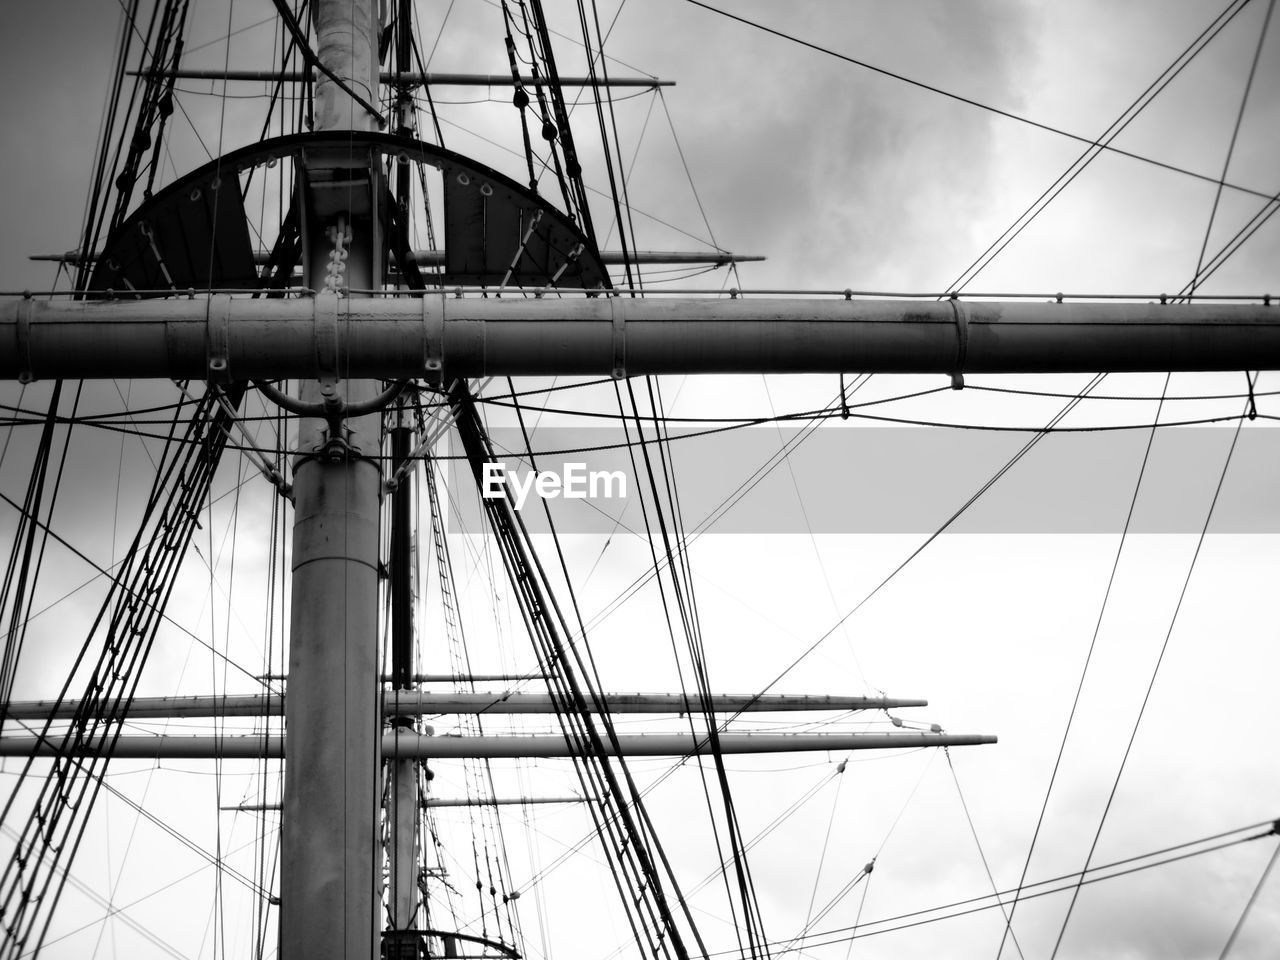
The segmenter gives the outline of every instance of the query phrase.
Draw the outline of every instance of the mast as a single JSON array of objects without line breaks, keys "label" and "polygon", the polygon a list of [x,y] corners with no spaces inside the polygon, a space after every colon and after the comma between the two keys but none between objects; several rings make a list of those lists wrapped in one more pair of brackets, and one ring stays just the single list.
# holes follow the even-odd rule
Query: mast
[{"label": "mast", "polygon": [[[390,436],[393,474],[402,478],[392,492],[389,570],[393,694],[387,706],[395,705],[415,689],[412,678],[414,645],[412,544],[410,540],[414,470],[402,470],[410,455],[413,430],[406,407],[401,402],[395,413]],[[389,881],[386,956],[418,958],[418,934],[401,932],[417,928],[419,773],[420,762],[410,757],[395,757],[386,763],[388,782],[386,814],[389,826]],[[411,0],[398,0],[395,27],[395,68],[402,77],[412,66]],[[411,183],[406,168],[399,168],[395,180],[395,218],[405,245],[409,242]],[[394,115],[397,135],[415,136],[415,110],[410,84],[398,79]],[[389,718],[397,732],[418,735],[417,716],[398,710]]]},{"label": "mast", "polygon": [[[447,750],[417,734],[407,703],[379,694],[376,655],[378,532],[378,475],[369,486],[368,459],[378,449],[378,417],[367,415],[346,420],[313,418],[305,425],[295,472],[298,507],[295,535],[289,754],[281,954],[286,957],[376,955],[380,910],[378,824],[379,749],[393,757],[387,766],[392,802],[390,928],[412,927],[415,918],[416,814],[421,805],[443,804],[419,796],[418,766]],[[1128,309],[1102,323],[1068,307],[978,308],[959,302],[833,310],[735,304],[637,307],[602,298],[573,315],[508,314],[467,318],[465,303],[447,317],[451,348],[446,350],[444,298],[401,302],[373,319],[399,331],[421,322],[421,335],[383,337],[366,368],[398,369],[410,377],[424,356],[447,356],[452,377],[486,369],[486,331],[495,330],[498,359],[520,373],[533,338],[555,346],[535,355],[537,364],[565,363],[620,376],[655,369],[757,368],[845,370],[859,364],[961,375],[968,369],[1085,368],[1097,356],[1119,369],[1164,368],[1164,360],[1234,369],[1240,357],[1280,364],[1280,345],[1262,306],[1186,315],[1183,308]],[[381,285],[377,171],[368,170],[368,206],[359,198],[361,181],[331,175],[356,172],[322,156],[305,168],[330,200],[306,224],[305,285],[317,290],[350,251],[338,286],[371,289]],[[319,379],[303,387],[303,398],[318,405],[339,397],[358,403],[377,393],[372,382],[342,382],[351,314],[340,307],[342,295],[330,290],[302,303],[309,312],[284,339],[299,359],[290,371],[325,357]],[[369,5],[320,2],[315,14],[322,61],[365,99],[377,103],[376,84],[363,84],[363,57],[374,50],[375,16]],[[397,693],[418,691],[412,668],[411,556],[407,536],[413,495],[407,480],[392,493],[391,593],[392,685]],[[215,355],[202,350],[222,341],[256,360],[267,338],[241,337],[240,307],[214,300],[191,308],[204,313],[203,325],[156,313],[154,328],[163,329],[165,362],[173,362],[188,331],[200,339],[193,370]],[[8,336],[0,324],[0,368],[49,374],[41,356],[63,357],[47,338],[58,317],[15,304]],[[350,95],[325,78],[318,99],[320,130],[372,130],[370,118]],[[412,431],[401,409],[391,428],[393,465],[405,462]],[[326,778],[323,763],[310,771],[297,758],[294,745],[341,765],[342,777]],[[514,330],[527,319],[574,332],[569,349],[539,328]],[[658,324],[699,349],[695,356],[659,340]],[[489,744],[487,756],[528,755],[526,744]],[[1058,349],[1094,327],[1104,336],[1074,351]],[[1230,342],[1200,359],[1202,338],[1221,333]],[[97,333],[66,356],[89,358],[98,347]],[[690,749],[672,740],[649,743],[654,755]],[[269,316],[274,341],[292,320],[282,313]],[[408,37],[409,2],[399,0],[401,41]],[[105,322],[127,324],[126,308],[109,307]],[[407,188],[397,176],[396,196],[402,216],[406,211]],[[378,716],[384,702],[395,728],[384,734]],[[368,51],[353,20],[368,15]],[[336,844],[326,827],[336,819],[347,844]],[[345,774],[353,763],[373,769],[371,778]],[[359,921],[371,915],[374,940],[368,944]],[[343,888],[316,890],[336,876]],[[326,743],[317,728],[340,731]],[[399,111],[400,134],[411,131]],[[146,338],[126,335],[131,348]],[[728,334],[705,332],[719,323]],[[433,324],[440,303],[438,340]],[[443,257],[438,250],[414,258]]]},{"label": "mast", "polygon": [[[379,415],[364,415],[343,420],[306,419],[300,424],[299,455],[294,464],[295,517],[293,539],[286,766],[282,820],[280,954],[281,960],[370,960],[375,956],[380,902],[377,863],[380,723],[377,652],[380,473],[372,458],[379,454]],[[340,156],[318,155],[308,157],[304,173],[312,192],[303,221],[305,283],[316,293],[315,312],[336,335],[341,287],[368,290],[380,279],[377,198],[371,170],[356,171]],[[316,50],[320,63],[366,101],[377,102],[377,22],[373,0],[315,0],[312,5]],[[345,89],[324,76],[315,85],[316,128],[323,131],[371,131],[375,120]],[[303,402],[365,401],[376,393],[374,381],[342,381],[335,354],[329,354],[321,379],[301,383]]]}]

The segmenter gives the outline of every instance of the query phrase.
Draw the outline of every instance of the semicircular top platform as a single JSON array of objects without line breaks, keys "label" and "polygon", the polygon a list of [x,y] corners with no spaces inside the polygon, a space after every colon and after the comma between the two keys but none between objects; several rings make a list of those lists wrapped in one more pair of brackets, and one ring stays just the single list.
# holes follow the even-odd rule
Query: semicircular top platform
[{"label": "semicircular top platform", "polygon": [[[455,286],[559,287],[573,289],[610,288],[610,279],[594,245],[574,221],[537,194],[503,174],[452,151],[411,138],[379,133],[329,133],[294,134],[268,140],[232,152],[192,171],[147,199],[105,242],[90,281],[91,295],[111,290],[117,296],[155,297],[209,289],[263,290],[287,285],[303,255],[299,223],[316,202],[305,175],[309,158],[323,157],[325,165],[372,171],[384,228],[384,262],[399,268],[401,281],[412,288]],[[439,170],[443,178],[444,250],[441,270],[423,274],[414,262],[405,225],[386,186],[386,171],[394,164],[422,164]],[[295,164],[295,197],[266,261],[255,251],[240,175],[260,166],[273,166],[283,161]]]}]

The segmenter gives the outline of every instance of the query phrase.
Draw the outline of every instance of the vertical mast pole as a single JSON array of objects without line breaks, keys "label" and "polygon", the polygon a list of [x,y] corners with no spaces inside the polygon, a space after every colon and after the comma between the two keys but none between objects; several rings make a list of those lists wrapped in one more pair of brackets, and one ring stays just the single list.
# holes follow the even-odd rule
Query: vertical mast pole
[{"label": "vertical mast pole", "polygon": [[[341,437],[330,437],[325,420],[302,420],[293,483],[295,506],[285,788],[282,820],[280,957],[284,960],[370,960],[377,955],[380,895],[377,849],[380,749],[377,618],[380,472],[372,459],[379,454],[379,415],[347,419]],[[347,210],[315,211],[306,220],[304,272],[306,286],[316,291],[316,313],[342,323],[341,295],[325,285],[337,245],[346,252],[344,271],[335,286],[370,290],[379,284],[380,241],[368,194],[361,203],[354,190]],[[377,19],[373,0],[313,0],[314,47],[321,62],[366,101],[377,103]],[[376,120],[336,84],[321,75],[315,86],[315,129],[372,131]],[[353,403],[376,395],[374,381],[341,381],[340,371],[331,370],[326,381],[303,382],[300,389],[303,400],[318,401],[331,391]]]},{"label": "vertical mast pole", "polygon": [[[388,930],[401,931],[417,928],[418,823],[419,797],[418,760],[397,759],[386,765],[390,780],[388,817],[390,845],[389,906]],[[411,544],[413,471],[406,471],[393,494],[389,558],[391,610],[392,679],[396,691],[412,691],[415,635],[412,604],[412,553]],[[398,0],[395,17],[395,70],[402,75],[411,70],[412,0]],[[402,404],[391,432],[392,466],[398,475],[409,455],[413,433],[408,411]],[[408,166],[399,166],[395,174],[396,221],[407,244],[411,221],[411,180]],[[409,85],[401,80],[396,89],[395,132],[403,137],[414,135],[414,104]],[[417,936],[404,934],[389,938],[387,953],[399,956],[418,956]],[[416,715],[393,716],[390,721],[398,728],[416,729]]]},{"label": "vertical mast pole", "polygon": [[[419,797],[418,760],[397,758],[386,764],[390,785],[387,793],[389,834],[390,883],[388,930],[407,931],[416,927],[418,856],[417,850]],[[407,472],[393,492],[389,558],[389,584],[391,600],[391,675],[396,693],[413,691],[413,652],[415,639],[412,604],[412,505],[411,472]],[[398,471],[408,458],[412,433],[407,410],[401,409],[391,433],[392,469]],[[393,695],[387,705],[390,721],[397,729],[417,731],[417,716],[408,709],[401,714],[395,706],[399,698]],[[396,956],[415,955],[416,935],[394,939],[407,945],[408,954],[397,952]]]}]

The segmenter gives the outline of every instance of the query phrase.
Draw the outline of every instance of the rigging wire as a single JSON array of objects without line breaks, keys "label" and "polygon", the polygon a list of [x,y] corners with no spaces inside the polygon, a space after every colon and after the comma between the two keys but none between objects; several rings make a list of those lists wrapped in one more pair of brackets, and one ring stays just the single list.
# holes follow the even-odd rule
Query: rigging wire
[{"label": "rigging wire", "polygon": [[[662,440],[656,447],[671,517],[671,538],[668,537],[662,513],[659,517],[669,574],[679,573],[671,578],[686,626],[687,640],[717,778],[721,791],[728,837],[735,856],[735,868],[741,893],[742,905],[754,954],[761,952],[768,958],[768,944],[749,860],[745,856],[744,840],[719,741],[717,723],[712,703],[712,691],[701,623],[697,609],[697,595],[694,589],[692,568],[688,551],[680,551],[671,563],[672,538],[678,543],[686,539],[686,528],[672,462],[669,438],[661,426],[655,425],[655,431]],[[649,412],[666,414],[659,381],[649,376],[646,380]],[[641,424],[637,416],[637,432]]]},{"label": "rigging wire", "polygon": [[[103,567],[59,534],[46,522],[36,521],[37,525],[52,539],[96,571],[96,575],[70,592],[27,617],[25,623],[33,620],[60,602],[86,586],[98,577],[105,577],[114,584],[119,578],[119,572],[113,573],[110,568]],[[161,613],[162,617],[169,625],[182,633],[189,639],[204,646],[217,658],[225,656],[205,640],[176,621],[166,613]],[[228,660],[228,665],[270,690],[270,682],[233,660]],[[0,500],[20,512],[24,508],[0,491]],[[144,599],[141,593],[127,593],[127,599],[139,603]],[[147,548],[159,542],[159,534],[146,542]],[[121,566],[127,561],[127,557],[118,562],[117,566]],[[123,589],[129,589],[126,584]]]},{"label": "rigging wire", "polygon": [[1210,278],[1227,260],[1237,252],[1244,243],[1255,235],[1280,209],[1280,192],[1277,192],[1225,243],[1203,268],[1197,277],[1183,287],[1178,296],[1190,296],[1194,287]]},{"label": "rigging wire", "polygon": [[1227,940],[1220,955],[1218,960],[1225,960],[1231,951],[1242,928],[1262,889],[1277,861],[1280,856],[1280,842],[1275,848],[1260,878]]},{"label": "rigging wire", "polygon": [[[684,441],[770,424],[801,421],[818,422],[835,419],[851,419],[904,426],[998,433],[1051,434],[1110,433],[1151,429],[1150,421],[1137,421],[1128,423],[1046,427],[1033,425],[972,423],[855,413],[845,418],[839,406],[816,410],[738,420],[727,418],[678,418],[677,422],[698,423],[719,423],[725,425],[676,434],[670,439]],[[1258,413],[1255,417],[1250,411],[1243,414],[1235,413],[1164,421],[1160,427],[1186,427],[1233,423],[1241,419],[1280,420],[1280,415]],[[539,456],[554,456],[624,450],[631,446],[653,445],[657,440],[588,444],[536,451]],[[110,432],[124,433],[146,439],[167,439],[164,435],[145,431],[118,424],[62,418],[60,422],[77,422]],[[283,451],[280,446],[261,446],[227,441],[226,449],[249,453],[278,455]],[[619,415],[547,408],[547,412],[599,419],[617,420]],[[275,486],[280,486],[277,467],[270,474],[260,462],[260,473]],[[0,426],[27,426],[35,424],[35,420],[6,421],[0,418]],[[380,454],[366,457],[373,463],[390,463],[389,457]],[[425,451],[415,451],[409,458],[416,462],[426,457]],[[463,454],[438,456],[441,460],[463,460]],[[190,439],[178,438],[174,442],[180,445],[198,443]],[[1253,398],[1274,395],[1274,391],[1253,393]],[[229,434],[231,422],[218,429]],[[1241,394],[1240,399],[1249,400],[1249,394]],[[1045,394],[1050,397],[1070,396],[1059,394]],[[941,387],[931,393],[951,389]]]},{"label": "rigging wire", "polygon": [[[1181,590],[1140,707],[1085,861],[1085,870],[1089,866],[1098,844],[1103,828],[1112,805],[1148,704],[1194,572],[1237,444],[1244,421],[1243,417],[1237,425],[1200,533]],[[1051,959],[1057,955],[1077,901],[1083,878],[1083,871],[1080,880],[1075,886],[1050,957]]]},{"label": "rigging wire", "polygon": [[[595,107],[606,172],[622,249],[624,273],[627,287],[643,287],[640,271],[633,263],[632,253],[636,248],[634,222],[630,212],[628,185],[621,151],[622,145],[617,126],[612,89],[608,82],[608,70],[603,51],[607,36],[601,31],[597,4],[592,0],[592,19],[595,30],[594,51],[591,30],[583,0],[578,0],[579,19],[585,46],[588,52],[587,65],[591,92]],[[622,0],[615,12],[609,33],[626,3]],[[608,105],[608,125],[601,95],[602,89]],[[603,87],[598,83],[597,60],[603,79]]]},{"label": "rigging wire", "polygon": [[[1064,418],[1086,397],[1089,392],[1105,378],[1106,374],[1099,374],[1094,376],[1075,398],[1063,407],[1042,430],[1036,432],[1026,444],[902,561],[868,593],[831,627],[821,635],[748,702],[748,706],[764,695],[806,658],[847,620],[855,614],[884,588],[904,569],[936,540],[958,519],[1025,456]],[[733,720],[745,710],[745,706],[725,722]]]},{"label": "rigging wire", "polygon": [[[651,853],[655,851],[671,878],[670,867],[644,816],[643,806],[636,809],[642,820],[635,819],[604,749],[603,738],[584,696],[590,694],[605,732],[617,751],[616,736],[588,671],[581,682],[573,668],[587,669],[577,646],[563,642],[569,630],[521,519],[505,499],[484,499],[509,580],[520,601],[518,605],[528,633],[538,646],[541,665],[549,678],[567,741],[579,748],[573,751],[575,769],[585,794],[596,797],[598,802],[586,805],[609,856],[610,868],[627,908],[626,913],[638,941],[665,954],[672,948],[682,960],[688,957],[681,932],[675,924]],[[451,391],[457,407],[456,419],[478,485],[481,481],[482,464],[494,458],[466,385],[460,382]],[[627,782],[631,798],[639,796],[625,764],[619,757],[618,766]],[[683,898],[679,898],[691,933],[699,937]]]},{"label": "rigging wire", "polygon": [[[1022,899],[1033,899],[1073,890],[1078,883],[1091,884],[1113,879],[1205,855],[1278,834],[1276,824],[1263,822],[1089,868],[1086,874],[1072,873],[1058,876],[1029,885],[1042,888]],[[997,908],[1001,898],[1014,892],[1007,889],[994,894],[986,894],[850,926],[835,928],[813,934],[805,945],[809,949],[843,943],[856,939],[904,930]],[[1256,829],[1261,826],[1270,826],[1266,831],[1203,846],[1216,840]],[[721,951],[711,956],[725,956],[730,951]],[[876,928],[863,931],[864,927]]]},{"label": "rigging wire", "polygon": [[[641,891],[649,884],[660,917],[659,946],[669,938],[678,955],[683,958],[688,954],[667,902],[661,879],[653,864],[654,854],[666,872],[673,894],[682,911],[689,929],[704,957],[707,950],[666,854],[649,818],[648,812],[641,801],[642,796],[617,745],[615,726],[601,699],[599,677],[578,601],[567,566],[567,562],[547,502],[543,501],[544,509],[579,631],[575,639],[582,639],[586,662],[577,651],[574,635],[569,635],[567,646],[584,672],[584,680],[600,717],[601,722],[618,758],[618,765],[629,792],[630,804],[618,807],[612,815],[622,819],[644,875]],[[521,412],[517,411],[526,447],[530,442]],[[638,830],[630,826],[630,809],[634,809],[638,817]],[[542,568],[535,552],[533,560],[540,572]],[[619,792],[617,786],[611,784],[615,797]],[[584,718],[590,720],[592,715],[584,711]],[[563,670],[568,667],[561,656]]]},{"label": "rigging wire", "polygon": [[[964,796],[948,747],[944,746],[943,751],[968,825],[986,875],[994,894],[999,898],[998,888],[981,842],[967,802]],[[999,905],[1006,922],[1006,928],[1013,940],[1014,945],[1019,957],[1025,960],[1025,956],[1018,940],[1012,929],[1012,913],[1006,910],[1003,900]],[[1025,875],[1020,880],[1020,885],[1025,879]]]},{"label": "rigging wire", "polygon": [[354,90],[322,61],[311,47],[286,0],[272,0],[282,22],[292,37],[299,50],[308,64],[323,74],[339,89],[364,109],[377,123],[380,129],[386,127],[386,120],[377,108]]},{"label": "rigging wire", "polygon": [[[837,814],[840,791],[843,783],[843,776],[838,776],[836,780],[836,789],[834,794],[817,867],[815,873],[813,886],[806,910],[805,919],[801,927],[801,936],[810,929],[813,916],[813,910],[820,884],[823,869],[830,846],[831,836]],[[838,769],[838,773],[843,773],[843,766]]]},{"label": "rigging wire", "polygon": [[[647,445],[643,442],[641,414],[629,379],[627,386],[639,443],[642,452],[654,510],[664,544],[665,566],[671,579],[695,674],[700,711],[706,719],[709,741],[721,793],[731,854],[725,857],[701,757],[696,760],[718,860],[723,864],[732,861],[739,889],[740,903],[747,929],[748,946],[753,956],[758,954],[758,942],[765,939],[757,929],[753,914],[758,915],[758,907],[753,905],[753,893],[748,884],[745,869],[745,853],[737,829],[721,751],[710,706],[709,692],[698,645],[675,571],[684,561],[685,553],[678,560],[673,554],[659,487],[657,483]],[[675,640],[667,595],[654,545],[653,532],[642,496],[641,505],[647,543],[669,633],[675,655]],[[742,950],[741,932],[727,872],[722,870],[734,930]],[[665,454],[666,448],[660,437],[657,443],[669,501],[673,501],[672,487]],[[676,653],[677,674],[685,697],[690,731],[697,738],[679,659]],[[647,378],[651,412],[657,413],[651,378]],[[623,412],[621,390],[615,385],[619,412]],[[633,474],[639,475],[633,452],[631,458]]]},{"label": "rigging wire", "polygon": [[1258,65],[1267,35],[1268,29],[1275,7],[1275,0],[1269,0],[1264,16],[1239,107],[1223,164],[1222,173],[1216,186],[1213,201],[1190,287],[1189,295],[1193,295],[1204,266],[1204,259],[1218,211],[1224,185],[1234,153],[1245,112],[1254,83]]},{"label": "rigging wire", "polygon": [[[1020,892],[1025,881],[1039,836],[1080,702],[1086,680],[1116,580],[1120,563],[1128,538],[1156,434],[1164,401],[1162,395],[1149,436],[1135,481],[1123,528],[1117,545],[1107,583],[1096,619],[1064,730],[1019,879],[1019,889],[1005,918],[1006,922],[996,956],[998,960],[1003,952],[1006,939],[1013,934],[1012,921],[1017,908]],[[1166,374],[1162,394],[1167,393],[1172,374]]]},{"label": "rigging wire", "polygon": [[[1096,142],[1088,147],[993,242],[948,285],[949,290],[963,290],[1002,252],[1120,135],[1241,12],[1251,0],[1230,0],[1226,7],[1165,69],[1103,132]],[[1225,168],[1223,177],[1215,184],[1219,194],[1223,188],[1226,174]]]},{"label": "rigging wire", "polygon": [[[667,421],[666,417],[663,417],[662,422],[667,422]],[[655,422],[657,422],[657,417],[654,417]],[[682,557],[684,557],[684,554],[681,554]],[[865,892],[865,886],[864,888],[864,894]],[[515,392],[512,393],[515,394]]]},{"label": "rigging wire", "polygon": [[[900,74],[853,57],[713,6],[700,0],[685,0],[689,3],[761,31],[884,76],[1020,123],[1087,145],[1092,148],[1098,148],[1198,180],[1216,184],[1217,180],[1209,175],[1195,172],[1180,166],[1119,148],[1101,141],[1067,131]],[[1237,184],[1225,183],[1224,186],[1241,193],[1266,198],[1266,193]],[[1236,0],[1247,4],[1251,0]]]}]

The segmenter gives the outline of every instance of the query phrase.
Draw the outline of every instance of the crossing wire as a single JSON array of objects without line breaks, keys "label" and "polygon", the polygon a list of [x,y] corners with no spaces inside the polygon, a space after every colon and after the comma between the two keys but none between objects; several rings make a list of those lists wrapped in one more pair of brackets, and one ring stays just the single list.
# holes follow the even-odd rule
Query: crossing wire
[{"label": "crossing wire", "polygon": [[[1237,425],[1200,533],[1170,621],[1139,710],[1085,861],[1084,870],[1090,865],[1129,758],[1180,613],[1224,483],[1244,422],[1243,417]],[[1049,960],[1057,955],[1078,898],[1084,875],[1083,870],[1075,887]]]},{"label": "crossing wire", "polygon": [[1204,259],[1218,211],[1224,184],[1234,153],[1245,112],[1253,86],[1259,62],[1275,6],[1275,0],[1269,0],[1260,30],[1257,43],[1243,92],[1224,161],[1221,175],[1215,189],[1214,197],[1204,236],[1198,256],[1195,272],[1188,295],[1194,295],[1197,282],[1204,265]]},{"label": "crossing wire", "polygon": [[[1234,19],[1248,4],[1250,0],[1231,0],[1226,7],[1165,69],[1108,127],[1095,143],[1086,148],[1018,217],[1015,221],[948,285],[948,290],[960,290],[967,286],[1004,250],[1120,135]],[[1225,183],[1226,168],[1216,184],[1219,195]]]},{"label": "crossing wire", "polygon": [[1017,890],[1009,910],[1005,915],[1006,921],[996,956],[997,960],[1002,955],[1007,938],[1013,936],[1016,947],[1017,940],[1012,927],[1013,919],[1037,843],[1073,725],[1117,576],[1120,563],[1128,538],[1157,430],[1164,401],[1172,376],[1166,374],[1161,398],[1146,444],[1143,457],[1135,481],[1124,525],[1117,545],[1108,579],[1066,723],[1020,876]]},{"label": "crossing wire", "polygon": [[[443,511],[434,474],[435,463],[428,459],[424,471],[431,519],[430,524],[445,626],[445,639],[455,674],[460,677],[473,676],[463,622],[457,605],[454,569],[442,519]],[[473,820],[478,815],[483,832],[494,837],[498,855],[499,879],[508,927],[512,935],[512,941],[520,952],[524,952],[524,938],[514,900],[508,895],[514,886],[500,809],[496,804],[484,803],[470,810]],[[484,757],[481,761],[469,760],[463,763],[468,798],[492,801],[498,795],[490,759]],[[482,711],[460,719],[468,733],[484,735]],[[476,693],[475,681],[460,679],[456,685],[459,692]],[[494,703],[502,700],[502,695],[495,695]]]},{"label": "crossing wire", "polygon": [[[671,520],[669,535],[663,511],[659,508],[658,513],[668,571],[679,573],[671,578],[686,631],[704,723],[722,799],[728,836],[753,955],[769,956],[768,944],[749,862],[745,854],[744,840],[720,746],[718,725],[712,702],[712,690],[688,551],[673,553],[673,542],[683,542],[686,538],[684,518],[670,455],[670,437],[664,435],[664,426],[654,425],[660,440],[656,448]],[[655,415],[666,415],[656,378],[647,377],[648,409]],[[642,447],[651,481],[653,475],[647,447]],[[655,488],[655,504],[660,507],[661,502]]]},{"label": "crossing wire", "polygon": [[[100,649],[67,734],[51,734],[52,716],[46,720],[39,737],[57,744],[57,753],[44,777],[31,812],[0,879],[0,905],[10,937],[1,956],[17,957],[34,933],[39,950],[66,880],[57,876],[56,866],[73,862],[102,782],[97,775],[109,760],[161,622],[166,605],[222,452],[226,414],[209,390],[203,408],[186,425],[187,438],[200,437],[200,442],[170,445],[165,451],[134,539],[56,699],[63,702],[101,627],[106,626]],[[34,757],[28,756],[19,776],[19,787],[33,772]],[[18,792],[16,788],[6,802],[0,819],[7,819]],[[159,534],[147,540],[144,535],[149,528]]]},{"label": "crossing wire", "polygon": [[[527,629],[539,653],[540,665],[550,678],[549,687],[584,793],[596,801],[587,805],[605,850],[633,932],[647,952],[686,960],[690,955],[667,899],[665,885],[657,867],[660,860],[684,915],[686,925],[705,957],[700,935],[645,813],[624,760],[619,756],[616,771],[605,750],[606,738],[619,755],[617,735],[577,646],[567,642],[568,628],[524,525],[505,498],[484,499],[483,503]],[[450,389],[457,424],[477,486],[481,484],[483,465],[495,459],[466,384],[461,382]],[[627,784],[625,793],[618,773]]]},{"label": "crossing wire", "polygon": [[1226,960],[1234,945],[1241,929],[1277,861],[1280,856],[1280,843],[1277,843],[1268,862],[1240,916],[1229,936],[1220,955],[1219,960]]},{"label": "crossing wire", "polygon": [[[738,15],[722,10],[700,0],[685,0],[696,6],[785,40],[924,90],[1023,124],[1087,145],[1092,148],[1100,147],[1104,150],[1195,179],[1216,184],[1217,180],[1210,175],[1200,173],[1133,152],[1023,116],[894,72]],[[1267,194],[1241,185],[1226,183],[1226,187],[1245,194],[1266,198]],[[1247,3],[1251,0],[1232,0]]]},{"label": "crossing wire", "polygon": [[[561,543],[548,505],[544,502],[544,511],[552,536],[561,570],[565,580],[586,657],[583,666],[584,677],[590,688],[605,727],[611,738],[614,736],[614,724],[599,692],[600,681],[592,650],[588,640],[581,611]],[[647,810],[641,802],[643,796],[632,779],[628,765],[620,755],[619,766],[626,781],[641,825],[666,873],[675,895],[685,913],[691,931],[701,950],[706,953],[698,929],[694,924],[678,882],[667,859],[664,848],[649,818]],[[526,449],[531,444],[521,409],[516,408]]]},{"label": "crossing wire", "polygon": [[[1236,829],[1090,868],[1085,874],[1073,873],[1058,876],[1033,884],[1040,888],[1023,899],[1039,898],[1069,891],[1079,882],[1092,884],[1191,859],[1277,835],[1277,823],[1270,824],[1266,831],[1212,843],[1217,840],[1256,829],[1264,823]],[[1001,898],[1013,892],[1007,889],[993,894],[986,894],[894,916],[815,933],[804,945],[806,949],[828,946],[965,916],[1000,907]],[[722,951],[712,956],[722,956],[728,951]],[[876,928],[863,932],[864,927]]]},{"label": "crossing wire", "polygon": [[[694,720],[695,711],[689,703],[683,671],[678,653],[668,600],[655,545],[648,507],[641,487],[639,501],[647,545],[658,588],[681,691],[684,698],[685,713],[692,736],[697,737]],[[724,883],[726,899],[730,908],[730,920],[741,950],[743,946],[737,906],[729,882],[727,865],[740,862],[741,851],[735,842],[730,857],[725,856],[718,822],[715,816],[704,766],[700,755],[697,759],[698,773],[718,861],[720,865],[718,872]],[[623,407],[621,390],[615,382],[614,391],[624,432],[628,442],[628,450],[633,476],[641,476],[635,457],[635,447],[640,446],[648,466],[648,453],[642,437],[631,443],[627,415]],[[641,429],[641,422],[634,395],[628,382],[628,391],[632,404],[632,415],[638,434]],[[650,467],[648,473],[652,498],[656,509],[660,507],[658,490]],[[674,560],[668,547],[664,557],[669,573],[674,567]]]},{"label": "crossing wire", "polygon": [[[753,902],[740,835],[737,830],[714,719],[710,711],[709,691],[695,634],[696,616],[692,622],[677,570],[685,575],[686,589],[692,597],[686,554],[674,556],[662,501],[662,491],[657,483],[649,451],[650,443],[644,440],[641,415],[632,384],[628,381],[627,386],[637,437],[634,445],[640,447],[644,460],[653,508],[662,536],[666,569],[671,579],[695,674],[698,696],[698,711],[706,720],[709,730],[707,741],[715,763],[725,816],[731,855],[725,858],[702,762],[699,756],[698,767],[718,858],[723,863],[732,862],[738,884],[740,904],[747,931],[748,946],[753,956],[758,954],[763,937],[756,920],[758,908]],[[654,535],[643,495],[640,500],[652,565],[674,651],[675,643],[669,602],[654,544]],[[667,498],[673,514],[677,513],[665,447],[660,434],[656,446],[660,454]],[[742,927],[737,920],[737,911],[726,871],[723,875],[735,933],[742,948]],[[650,411],[657,415],[652,378],[645,378],[649,388]],[[686,709],[691,731],[698,738],[693,726],[693,711],[685,691]],[[628,433],[628,441],[633,473],[640,475]],[[615,385],[619,411],[624,414],[620,389]],[[679,674],[683,693],[684,681],[682,670]],[[676,664],[679,671],[679,658],[677,653]],[[676,535],[684,539],[682,531]]]}]

